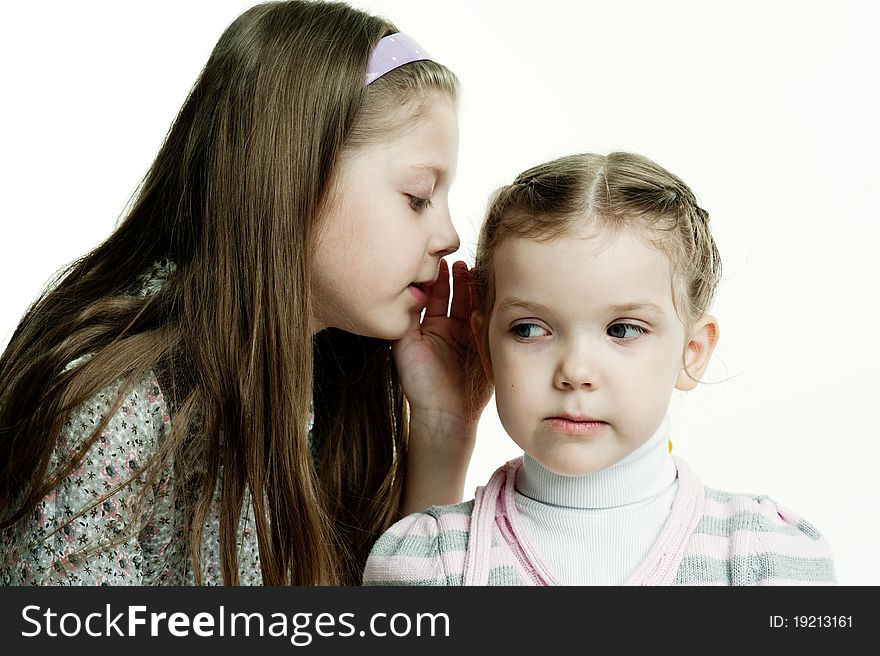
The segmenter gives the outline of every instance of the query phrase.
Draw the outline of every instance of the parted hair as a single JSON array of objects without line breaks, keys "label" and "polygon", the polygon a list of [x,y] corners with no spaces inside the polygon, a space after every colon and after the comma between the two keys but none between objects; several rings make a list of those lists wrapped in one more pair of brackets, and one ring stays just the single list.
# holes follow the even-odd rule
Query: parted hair
[{"label": "parted hair", "polygon": [[[385,138],[413,118],[435,93],[456,97],[458,81],[449,70],[429,60],[407,64],[364,87],[367,60],[379,39],[398,31],[393,24],[342,3],[297,1],[263,3],[244,12],[223,33],[179,113],[126,214],[108,239],[64,270],[25,313],[0,360],[0,529],[10,530],[72,471],[107,425],[111,411],[86,442],[56,468],[50,459],[65,420],[91,396],[122,379],[119,398],[149,370],[157,375],[172,412],[171,430],[156,454],[135,476],[153,476],[173,462],[176,502],[186,520],[185,534],[197,581],[201,583],[201,545],[215,490],[219,490],[221,572],[225,584],[238,584],[238,527],[246,499],[253,504],[262,578],[266,585],[357,584],[371,544],[398,516],[407,442],[406,406],[388,342],[330,329],[312,336],[311,266],[314,242],[336,162],[347,150]],[[156,293],[136,294],[145,273],[163,260],[174,265]],[[309,403],[315,406],[316,459],[308,447]],[[135,477],[95,501],[95,506]]]},{"label": "parted hair", "polygon": [[520,173],[511,184],[500,187],[490,199],[487,215],[480,232],[474,270],[474,281],[481,315],[488,316],[494,304],[493,256],[500,244],[510,237],[547,240],[571,234],[589,226],[616,231],[627,229],[637,230],[665,252],[671,264],[673,293],[676,309],[686,327],[700,318],[710,306],[721,276],[720,255],[709,228],[709,215],[699,204],[692,190],[678,177],[644,156],[626,152],[613,152],[607,155],[579,154],[562,157],[539,165]]}]

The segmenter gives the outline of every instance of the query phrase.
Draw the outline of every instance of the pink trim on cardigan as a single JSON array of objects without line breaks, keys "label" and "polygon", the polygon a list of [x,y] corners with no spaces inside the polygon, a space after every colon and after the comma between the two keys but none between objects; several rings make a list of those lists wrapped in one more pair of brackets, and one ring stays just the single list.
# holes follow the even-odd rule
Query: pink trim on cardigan
[{"label": "pink trim on cardigan", "polygon": [[702,483],[694,476],[683,460],[673,456],[678,473],[678,488],[668,517],[656,542],[642,562],[623,585],[673,585],[682,559],[687,549],[687,545],[702,515],[705,495]]}]

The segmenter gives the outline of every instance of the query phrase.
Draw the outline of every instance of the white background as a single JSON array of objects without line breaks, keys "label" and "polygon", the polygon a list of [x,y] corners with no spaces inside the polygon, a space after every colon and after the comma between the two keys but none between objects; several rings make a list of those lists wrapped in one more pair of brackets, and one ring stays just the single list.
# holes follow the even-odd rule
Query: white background
[{"label": "white background", "polygon": [[[725,268],[715,307],[722,336],[704,386],[672,401],[674,446],[708,486],[768,495],[814,522],[832,544],[840,583],[880,585],[878,493],[878,370],[877,249],[878,128],[876,16],[871,2],[735,2],[435,2],[386,0],[354,3],[388,17],[457,73],[463,84],[459,173],[452,195],[454,217],[469,265],[488,193],[526,167],[569,152],[627,149],[646,154],[688,181],[710,214]],[[111,231],[222,30],[252,1],[17,2],[4,10],[0,56],[2,78],[0,180],[0,345],[5,345],[20,316],[55,270],[103,240]],[[491,404],[482,421],[468,482],[468,494],[517,450],[501,430]]]}]

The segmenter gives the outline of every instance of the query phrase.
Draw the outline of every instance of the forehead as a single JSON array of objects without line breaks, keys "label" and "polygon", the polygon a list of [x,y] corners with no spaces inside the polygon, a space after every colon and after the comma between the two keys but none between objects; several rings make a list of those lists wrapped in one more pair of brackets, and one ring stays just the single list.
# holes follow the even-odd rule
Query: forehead
[{"label": "forehead", "polygon": [[561,307],[577,307],[617,305],[638,301],[649,301],[665,308],[673,308],[671,267],[667,256],[643,235],[629,228],[616,232],[601,228],[589,228],[544,241],[516,237],[505,239],[499,246],[493,259],[496,307],[509,296]]},{"label": "forehead", "polygon": [[345,153],[342,160],[343,170],[359,173],[395,172],[405,169],[417,173],[432,174],[438,177],[450,177],[454,176],[457,160],[459,133],[456,109],[452,99],[442,94],[432,94],[426,98],[414,99],[388,117],[392,128],[375,133],[376,141],[364,144]]}]

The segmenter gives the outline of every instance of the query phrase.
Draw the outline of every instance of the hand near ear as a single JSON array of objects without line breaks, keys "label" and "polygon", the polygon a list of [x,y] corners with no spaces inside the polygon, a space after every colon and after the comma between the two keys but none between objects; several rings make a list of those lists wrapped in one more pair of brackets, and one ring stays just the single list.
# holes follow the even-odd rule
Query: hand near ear
[{"label": "hand near ear", "polygon": [[[415,312],[409,332],[392,346],[404,393],[410,405],[410,433],[407,448],[407,472],[400,509],[401,515],[421,511],[430,506],[461,502],[468,465],[475,442],[479,416],[491,396],[491,388],[478,366],[470,320],[473,309],[471,274],[465,262],[458,261],[453,265],[451,290],[446,262],[442,260],[438,280],[432,285],[423,320]],[[450,292],[452,296],[451,308],[447,316]]]},{"label": "hand near ear", "polygon": [[[441,260],[438,280],[432,285],[423,320],[415,314],[410,331],[394,344],[393,349],[403,388],[413,413],[421,411],[438,412],[465,423],[476,423],[491,394],[491,388],[479,370],[470,319],[474,306],[471,287],[471,274],[465,262],[456,260],[452,269],[452,289],[449,283],[448,266],[445,260]],[[447,317],[450,293],[453,297]]]}]

